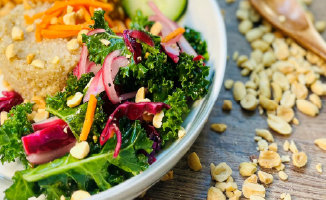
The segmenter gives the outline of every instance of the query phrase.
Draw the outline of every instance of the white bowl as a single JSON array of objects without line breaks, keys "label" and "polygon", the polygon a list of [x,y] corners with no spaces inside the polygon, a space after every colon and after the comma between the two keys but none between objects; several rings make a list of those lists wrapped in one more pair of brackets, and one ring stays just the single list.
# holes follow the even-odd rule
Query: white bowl
[{"label": "white bowl", "polygon": [[[183,124],[186,130],[186,134],[183,138],[173,142],[170,146],[163,149],[157,157],[157,161],[142,173],[108,190],[92,196],[90,199],[98,200],[102,199],[123,200],[135,198],[154,184],[174,166],[188,150],[194,142],[200,133],[218,96],[222,84],[226,62],[226,36],[223,17],[219,8],[215,0],[189,0],[187,12],[181,21],[181,25],[185,25],[200,31],[207,42],[210,59],[207,65],[211,67],[209,78],[211,81],[209,88],[209,92],[204,99],[194,102],[190,112]],[[13,183],[10,180],[15,170],[22,169],[21,165],[13,163],[8,165],[0,166],[0,198],[3,198],[3,191]],[[3,90],[3,86],[0,84],[0,90]]]}]

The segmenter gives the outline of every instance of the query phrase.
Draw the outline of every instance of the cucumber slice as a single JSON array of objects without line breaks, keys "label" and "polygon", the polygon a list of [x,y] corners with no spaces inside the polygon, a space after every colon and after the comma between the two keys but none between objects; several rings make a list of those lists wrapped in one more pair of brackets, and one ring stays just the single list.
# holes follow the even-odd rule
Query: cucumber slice
[{"label": "cucumber slice", "polygon": [[[187,7],[187,0],[153,0],[163,14],[169,18],[174,21],[178,20],[183,14],[185,11]],[[141,10],[143,14],[143,15],[148,16],[154,14],[151,9],[148,5],[148,1],[151,1],[149,0],[122,0],[122,4],[126,12],[131,18],[135,15],[137,10]]]}]

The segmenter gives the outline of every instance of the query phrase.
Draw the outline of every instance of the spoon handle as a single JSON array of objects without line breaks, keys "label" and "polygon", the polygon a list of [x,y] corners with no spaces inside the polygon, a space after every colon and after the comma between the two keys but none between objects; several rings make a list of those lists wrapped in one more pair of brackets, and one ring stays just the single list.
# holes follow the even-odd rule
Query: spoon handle
[{"label": "spoon handle", "polygon": [[[287,35],[291,37],[304,47],[314,52],[321,57],[326,60],[326,45],[325,41],[317,31],[311,21],[307,16],[301,6],[294,0],[250,0],[251,3],[259,13],[275,27]],[[285,17],[285,20],[280,20],[280,16]]]}]

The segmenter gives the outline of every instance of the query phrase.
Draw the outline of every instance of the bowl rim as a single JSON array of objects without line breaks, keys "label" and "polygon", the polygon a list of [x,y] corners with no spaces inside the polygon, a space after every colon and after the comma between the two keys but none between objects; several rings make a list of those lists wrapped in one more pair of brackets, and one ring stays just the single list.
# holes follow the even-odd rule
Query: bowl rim
[{"label": "bowl rim", "polygon": [[[206,107],[203,112],[198,113],[197,115],[201,116],[199,126],[195,127],[194,133],[189,137],[185,138],[170,150],[164,157],[164,159],[157,160],[153,165],[140,174],[127,180],[120,184],[98,194],[92,196],[90,199],[115,199],[113,200],[122,199],[131,199],[134,197],[136,197],[144,191],[153,185],[172,168],[173,168],[178,161],[179,161],[192,145],[195,141],[206,122],[218,96],[220,90],[222,86],[226,64],[227,56],[227,45],[226,32],[224,20],[220,8],[218,4],[215,0],[207,0],[213,5],[213,9],[216,14],[215,16],[218,23],[219,31],[220,35],[218,41],[220,44],[221,52],[217,52],[220,54],[219,58],[221,59],[214,63],[215,73],[220,76],[213,76],[213,84],[209,87],[213,87],[214,89],[208,99],[201,105]],[[178,148],[178,153],[175,152]]]}]

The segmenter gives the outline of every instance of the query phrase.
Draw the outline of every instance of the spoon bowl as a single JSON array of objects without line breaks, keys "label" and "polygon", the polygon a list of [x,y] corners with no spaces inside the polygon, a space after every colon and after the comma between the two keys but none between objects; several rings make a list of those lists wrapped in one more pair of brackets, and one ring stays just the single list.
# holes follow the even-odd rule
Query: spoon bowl
[{"label": "spoon bowl", "polygon": [[325,59],[326,59],[326,44],[324,40],[315,28],[312,22],[307,16],[302,8],[297,2],[296,0],[250,0],[251,3],[259,13],[275,27],[287,35],[291,37],[304,47],[314,52],[318,55]]}]

